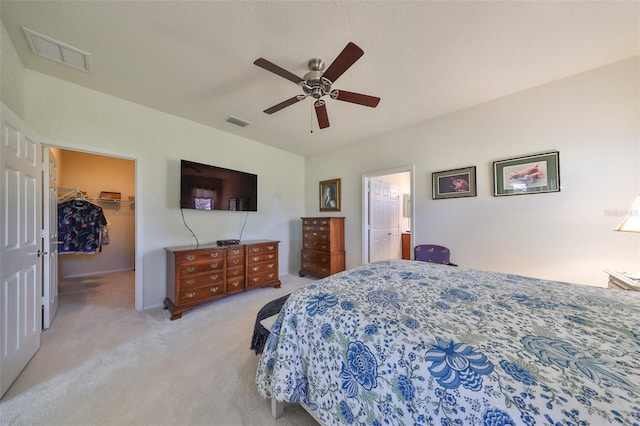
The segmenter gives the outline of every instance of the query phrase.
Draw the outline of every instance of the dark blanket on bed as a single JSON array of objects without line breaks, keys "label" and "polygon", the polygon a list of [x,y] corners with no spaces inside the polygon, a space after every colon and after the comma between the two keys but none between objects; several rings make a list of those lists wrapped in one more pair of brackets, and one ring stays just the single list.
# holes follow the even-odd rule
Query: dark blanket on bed
[{"label": "dark blanket on bed", "polygon": [[286,301],[289,297],[289,294],[288,294],[272,301],[271,301],[261,308],[257,315],[254,328],[250,349],[255,351],[256,355],[260,355],[262,352],[265,344],[270,333],[260,322],[264,319],[272,316],[278,314]]}]

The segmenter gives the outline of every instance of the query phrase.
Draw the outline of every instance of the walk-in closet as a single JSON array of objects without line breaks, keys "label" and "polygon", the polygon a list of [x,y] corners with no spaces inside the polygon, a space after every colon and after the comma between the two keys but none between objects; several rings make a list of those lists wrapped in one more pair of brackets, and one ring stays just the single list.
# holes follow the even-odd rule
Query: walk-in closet
[{"label": "walk-in closet", "polygon": [[[124,273],[131,289],[113,285],[114,291],[126,291],[126,304],[133,310],[135,306],[134,278],[135,264],[135,161],[121,158],[50,147],[50,151],[57,163],[57,193],[59,245],[58,250],[58,276],[60,301],[64,301],[65,295],[84,293],[98,294],[95,287],[99,282],[101,286],[109,286],[109,282],[115,280],[121,281]],[[90,232],[81,232],[82,227],[91,227]]]}]

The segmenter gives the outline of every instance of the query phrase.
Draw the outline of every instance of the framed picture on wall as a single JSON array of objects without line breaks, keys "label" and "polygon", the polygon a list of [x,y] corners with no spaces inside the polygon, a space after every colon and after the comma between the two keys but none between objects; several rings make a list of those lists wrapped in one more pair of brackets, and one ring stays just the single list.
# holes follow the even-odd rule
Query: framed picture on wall
[{"label": "framed picture on wall", "polygon": [[476,181],[476,166],[467,167],[432,173],[432,199],[442,199],[466,197],[473,197],[477,196]]},{"label": "framed picture on wall", "polygon": [[341,196],[340,189],[341,179],[326,180],[319,183],[319,201],[320,211],[341,211],[340,201]]},{"label": "framed picture on wall", "polygon": [[559,155],[558,151],[543,153],[496,161],[493,163],[494,175],[494,196],[502,196],[554,192],[560,192]]}]

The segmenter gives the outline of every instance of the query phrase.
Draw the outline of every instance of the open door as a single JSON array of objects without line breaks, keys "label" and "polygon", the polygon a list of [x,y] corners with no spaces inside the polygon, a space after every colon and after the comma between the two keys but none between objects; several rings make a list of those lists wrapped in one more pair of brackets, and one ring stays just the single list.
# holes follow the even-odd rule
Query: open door
[{"label": "open door", "polygon": [[[379,260],[401,258],[402,254],[401,233],[414,229],[415,221],[413,214],[408,214],[409,210],[413,210],[413,199],[412,194],[414,186],[414,166],[405,166],[400,168],[384,170],[363,174],[362,199],[362,227],[362,264],[367,264]],[[400,194],[406,194],[407,199],[406,214],[401,214]]]},{"label": "open door", "polygon": [[43,174],[43,194],[48,194],[44,199],[43,237],[44,249],[43,275],[42,292],[43,296],[42,300],[43,306],[43,329],[49,328],[58,309],[58,238],[57,181],[57,172],[58,168],[56,158],[50,148],[46,147],[43,150],[43,165],[44,169]]},{"label": "open door", "polygon": [[42,220],[42,195],[41,144],[18,117],[2,103],[0,114],[1,131],[0,162],[0,256],[1,260],[0,285],[0,396],[4,394],[39,348],[42,323],[41,304],[42,286],[42,238],[41,234]]}]

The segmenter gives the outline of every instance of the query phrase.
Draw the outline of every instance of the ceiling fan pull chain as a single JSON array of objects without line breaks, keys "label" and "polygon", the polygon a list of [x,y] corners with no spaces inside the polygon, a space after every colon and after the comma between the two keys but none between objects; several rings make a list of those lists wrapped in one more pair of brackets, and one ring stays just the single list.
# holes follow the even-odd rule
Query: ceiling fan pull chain
[{"label": "ceiling fan pull chain", "polygon": [[310,112],[310,133],[313,134],[313,122],[314,108],[313,104],[309,104],[311,105]]}]

